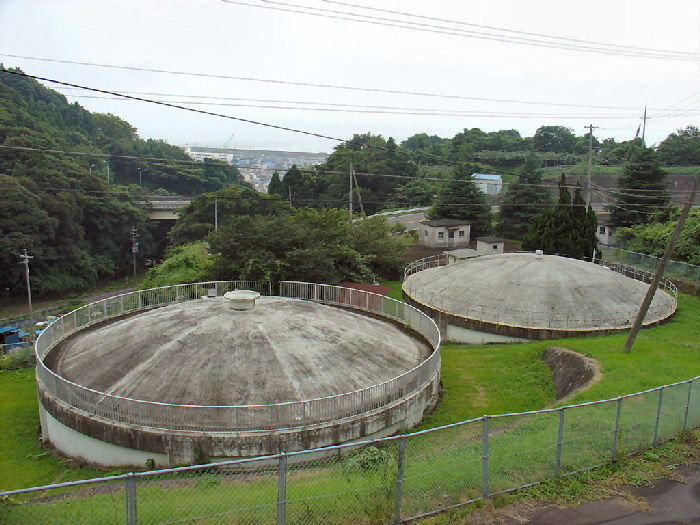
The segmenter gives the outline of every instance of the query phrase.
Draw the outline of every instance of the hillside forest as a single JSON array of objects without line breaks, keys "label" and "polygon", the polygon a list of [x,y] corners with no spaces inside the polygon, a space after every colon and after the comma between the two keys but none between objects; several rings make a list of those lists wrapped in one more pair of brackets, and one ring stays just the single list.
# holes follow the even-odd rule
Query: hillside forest
[{"label": "hillside forest", "polygon": [[[271,281],[296,277],[333,283],[343,280],[371,281],[380,277],[398,277],[402,263],[400,256],[410,238],[394,235],[381,219],[348,222],[348,169],[356,173],[355,216],[417,205],[431,206],[430,216],[464,218],[472,222],[475,234],[493,233],[523,241],[540,214],[556,206],[555,193],[544,185],[543,167],[582,165],[586,160],[589,138],[562,126],[541,126],[532,137],[523,137],[516,129],[490,132],[468,127],[450,139],[419,133],[400,142],[371,133],[358,134],[336,146],[326,162],[313,168],[293,168],[273,176],[266,195],[254,191],[242,179],[236,167],[217,161],[194,162],[181,148],[159,140],[139,138],[136,128],[113,114],[92,113],[32,79],[9,74],[0,66],[0,235],[0,289],[5,297],[25,293],[24,269],[19,263],[19,253],[25,248],[31,256],[32,291],[41,296],[54,296],[83,289],[131,273],[135,246],[138,270],[168,254],[167,262],[149,274],[149,284],[166,284],[174,279],[190,281],[205,278],[247,278]],[[655,148],[647,148],[638,137],[624,142],[593,138],[595,167],[621,166],[620,184],[664,188],[664,170],[672,166],[700,165],[700,132],[690,125],[671,134]],[[652,214],[648,202],[625,202],[625,208],[641,213],[618,218],[629,242],[650,234],[643,229],[657,223],[665,226],[653,227],[653,238],[659,239],[677,214],[663,190]],[[195,197],[173,227],[148,220],[148,196],[175,194]],[[505,174],[507,182],[498,202],[490,201],[474,187],[473,172]],[[678,256],[697,261],[695,251],[684,249]],[[657,251],[658,242],[640,242],[634,245]],[[685,245],[700,245],[700,239],[685,239]],[[491,213],[493,203],[501,206],[500,215]]]}]

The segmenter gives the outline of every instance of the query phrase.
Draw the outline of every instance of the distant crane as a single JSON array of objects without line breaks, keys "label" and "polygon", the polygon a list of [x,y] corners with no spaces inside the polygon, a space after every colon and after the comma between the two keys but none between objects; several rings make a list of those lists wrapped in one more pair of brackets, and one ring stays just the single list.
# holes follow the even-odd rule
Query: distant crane
[{"label": "distant crane", "polygon": [[[236,133],[234,132],[228,139],[224,144],[221,149],[226,149],[227,147],[235,137]],[[235,149],[235,148],[236,147],[232,148]]]}]

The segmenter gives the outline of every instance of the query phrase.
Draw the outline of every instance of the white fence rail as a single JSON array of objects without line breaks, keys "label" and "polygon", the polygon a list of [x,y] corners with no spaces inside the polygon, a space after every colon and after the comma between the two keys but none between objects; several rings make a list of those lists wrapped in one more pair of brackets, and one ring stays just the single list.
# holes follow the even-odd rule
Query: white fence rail
[{"label": "white fence rail", "polygon": [[351,392],[309,400],[273,404],[220,406],[173,404],[146,401],[109,394],[74,383],[60,376],[43,363],[52,348],[68,336],[93,324],[126,314],[208,296],[219,296],[233,289],[254,289],[269,295],[272,288],[259,286],[253,281],[218,281],[157,288],[124,294],[84,306],[57,319],[37,339],[35,347],[37,381],[47,392],[70,407],[116,422],[160,429],[208,431],[240,431],[288,429],[360,415],[391,404],[421,389],[440,368],[440,333],[434,322],[419,310],[399,301],[374,293],[343,287],[297,282],[281,282],[281,296],[331,304],[362,310],[397,321],[421,334],[430,344],[433,350],[427,359],[412,369],[386,382]]}]

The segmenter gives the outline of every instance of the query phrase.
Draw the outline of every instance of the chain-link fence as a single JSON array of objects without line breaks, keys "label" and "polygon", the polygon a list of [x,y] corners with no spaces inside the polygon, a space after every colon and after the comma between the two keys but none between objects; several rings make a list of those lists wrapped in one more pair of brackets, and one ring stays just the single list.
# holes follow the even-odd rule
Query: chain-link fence
[{"label": "chain-link fence", "polygon": [[[624,263],[633,266],[649,271],[654,272],[658,269],[661,259],[657,257],[620,248],[606,247],[598,247],[605,261]],[[669,260],[664,271],[664,275],[668,277],[689,283],[700,283],[700,266],[684,262]]]},{"label": "chain-link fence", "polygon": [[237,461],[130,474],[0,493],[0,523],[7,524],[153,524],[176,523],[221,524],[397,523],[433,514],[491,496],[602,465],[619,455],[636,452],[667,439],[682,430],[700,426],[700,376],[690,380],[608,400],[530,412],[489,416],[420,432],[365,442]]}]

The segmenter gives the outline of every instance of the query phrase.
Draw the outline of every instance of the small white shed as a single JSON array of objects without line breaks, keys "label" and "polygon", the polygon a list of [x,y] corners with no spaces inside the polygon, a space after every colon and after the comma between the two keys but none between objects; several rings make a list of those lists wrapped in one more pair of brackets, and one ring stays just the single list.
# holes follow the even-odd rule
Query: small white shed
[{"label": "small white shed", "polygon": [[470,240],[470,223],[465,221],[453,219],[438,219],[434,220],[426,220],[419,223],[419,242],[424,245],[433,248],[468,248]]},{"label": "small white shed", "polygon": [[500,254],[504,253],[504,240],[495,237],[485,236],[483,237],[478,237],[477,242],[476,251],[479,256],[485,255],[496,254]]}]

